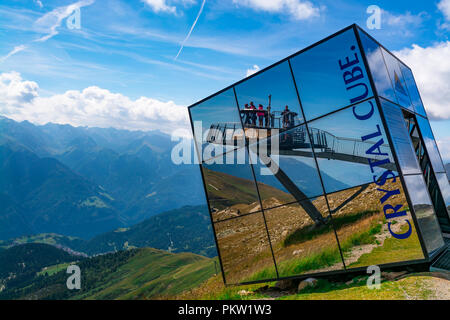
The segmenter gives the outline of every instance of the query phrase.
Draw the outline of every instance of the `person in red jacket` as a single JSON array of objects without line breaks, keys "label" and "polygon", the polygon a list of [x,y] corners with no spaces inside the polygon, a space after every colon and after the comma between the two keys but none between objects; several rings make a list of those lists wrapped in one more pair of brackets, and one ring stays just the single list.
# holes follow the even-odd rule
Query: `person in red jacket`
[{"label": "person in red jacket", "polygon": [[259,104],[257,115],[258,116],[259,124],[260,127],[263,127],[264,117],[265,113],[261,111],[265,110],[264,109],[264,108],[262,104]]}]

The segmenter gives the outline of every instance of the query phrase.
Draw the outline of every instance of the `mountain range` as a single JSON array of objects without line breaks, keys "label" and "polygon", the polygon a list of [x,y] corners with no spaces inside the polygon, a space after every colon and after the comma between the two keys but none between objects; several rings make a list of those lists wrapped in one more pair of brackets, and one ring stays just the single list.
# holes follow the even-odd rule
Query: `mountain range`
[{"label": "mountain range", "polygon": [[171,137],[158,131],[132,131],[104,128],[73,127],[69,125],[48,124],[39,126],[26,121],[18,122],[0,116],[0,199],[2,206],[0,213],[0,239],[4,240],[31,234],[54,233],[88,239],[105,232],[139,223],[158,213],[188,205],[204,204],[205,200],[198,165],[175,165],[171,160],[171,151],[176,142],[171,142]]}]

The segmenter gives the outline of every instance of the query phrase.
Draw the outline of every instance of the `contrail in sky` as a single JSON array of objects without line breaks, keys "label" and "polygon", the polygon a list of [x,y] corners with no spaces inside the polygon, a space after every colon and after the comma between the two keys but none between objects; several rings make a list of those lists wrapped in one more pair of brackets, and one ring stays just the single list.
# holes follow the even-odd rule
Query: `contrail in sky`
[{"label": "contrail in sky", "polygon": [[201,7],[195,20],[192,26],[191,27],[189,32],[185,39],[184,39],[178,52],[174,60],[176,60],[181,53],[187,40],[188,40],[191,35],[192,32],[198,20],[202,13],[206,0],[203,0]]}]

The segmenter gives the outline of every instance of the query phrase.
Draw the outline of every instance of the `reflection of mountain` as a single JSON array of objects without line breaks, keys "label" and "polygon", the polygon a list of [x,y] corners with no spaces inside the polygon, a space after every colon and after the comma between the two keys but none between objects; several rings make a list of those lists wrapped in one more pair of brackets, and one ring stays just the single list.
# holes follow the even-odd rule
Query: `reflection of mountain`
[{"label": "reflection of mountain", "polygon": [[[281,164],[282,170],[289,175],[289,177],[297,186],[301,186],[301,190],[306,194],[312,194],[317,195],[317,189],[321,188],[317,170],[309,165],[301,161],[301,157],[298,161],[293,157],[283,157]],[[252,179],[252,173],[248,166],[244,165],[221,165],[213,164],[207,167],[212,170],[221,172],[245,179]],[[282,191],[287,192],[273,175],[263,175],[259,174],[258,176],[259,182],[267,185]],[[322,172],[322,178],[328,182],[335,190],[348,188],[349,186],[341,182]]]},{"label": "reflection of mountain", "polygon": [[[204,169],[205,179],[207,189],[210,202],[214,203],[220,210],[235,205],[244,204],[248,205],[257,202],[257,197],[255,183],[251,180],[237,176],[235,170],[233,170],[233,175],[223,172],[214,171],[210,169]],[[291,197],[285,192],[269,185],[260,184],[259,187],[261,193],[269,194],[273,197],[278,199],[281,201],[290,201]],[[221,166],[221,168],[227,167],[229,166]]]},{"label": "reflection of mountain", "polygon": [[168,136],[159,132],[148,132],[79,127],[50,124],[43,126],[36,126],[26,121],[19,123],[0,116],[0,196],[2,204],[0,211],[0,240],[34,233],[53,232],[84,237],[88,237],[123,226],[135,224],[158,213],[186,205],[194,205],[204,203],[204,198],[198,166],[194,165],[175,166],[170,159],[171,150],[174,144]]}]

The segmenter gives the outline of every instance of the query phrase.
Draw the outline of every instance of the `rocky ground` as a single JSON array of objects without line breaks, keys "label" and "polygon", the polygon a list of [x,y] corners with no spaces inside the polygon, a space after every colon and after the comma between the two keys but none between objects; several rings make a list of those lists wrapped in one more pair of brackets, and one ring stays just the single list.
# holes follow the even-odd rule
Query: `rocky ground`
[{"label": "rocky ground", "polygon": [[241,286],[224,286],[220,276],[215,276],[199,287],[172,298],[179,299],[196,299],[219,300],[229,299],[238,300],[275,300],[279,299],[286,300],[450,300],[450,272],[432,272],[410,273],[404,272],[383,272],[381,285],[380,289],[369,289],[366,284],[368,276],[359,276],[347,281],[336,281],[332,279],[317,279],[282,281],[275,283]]}]

